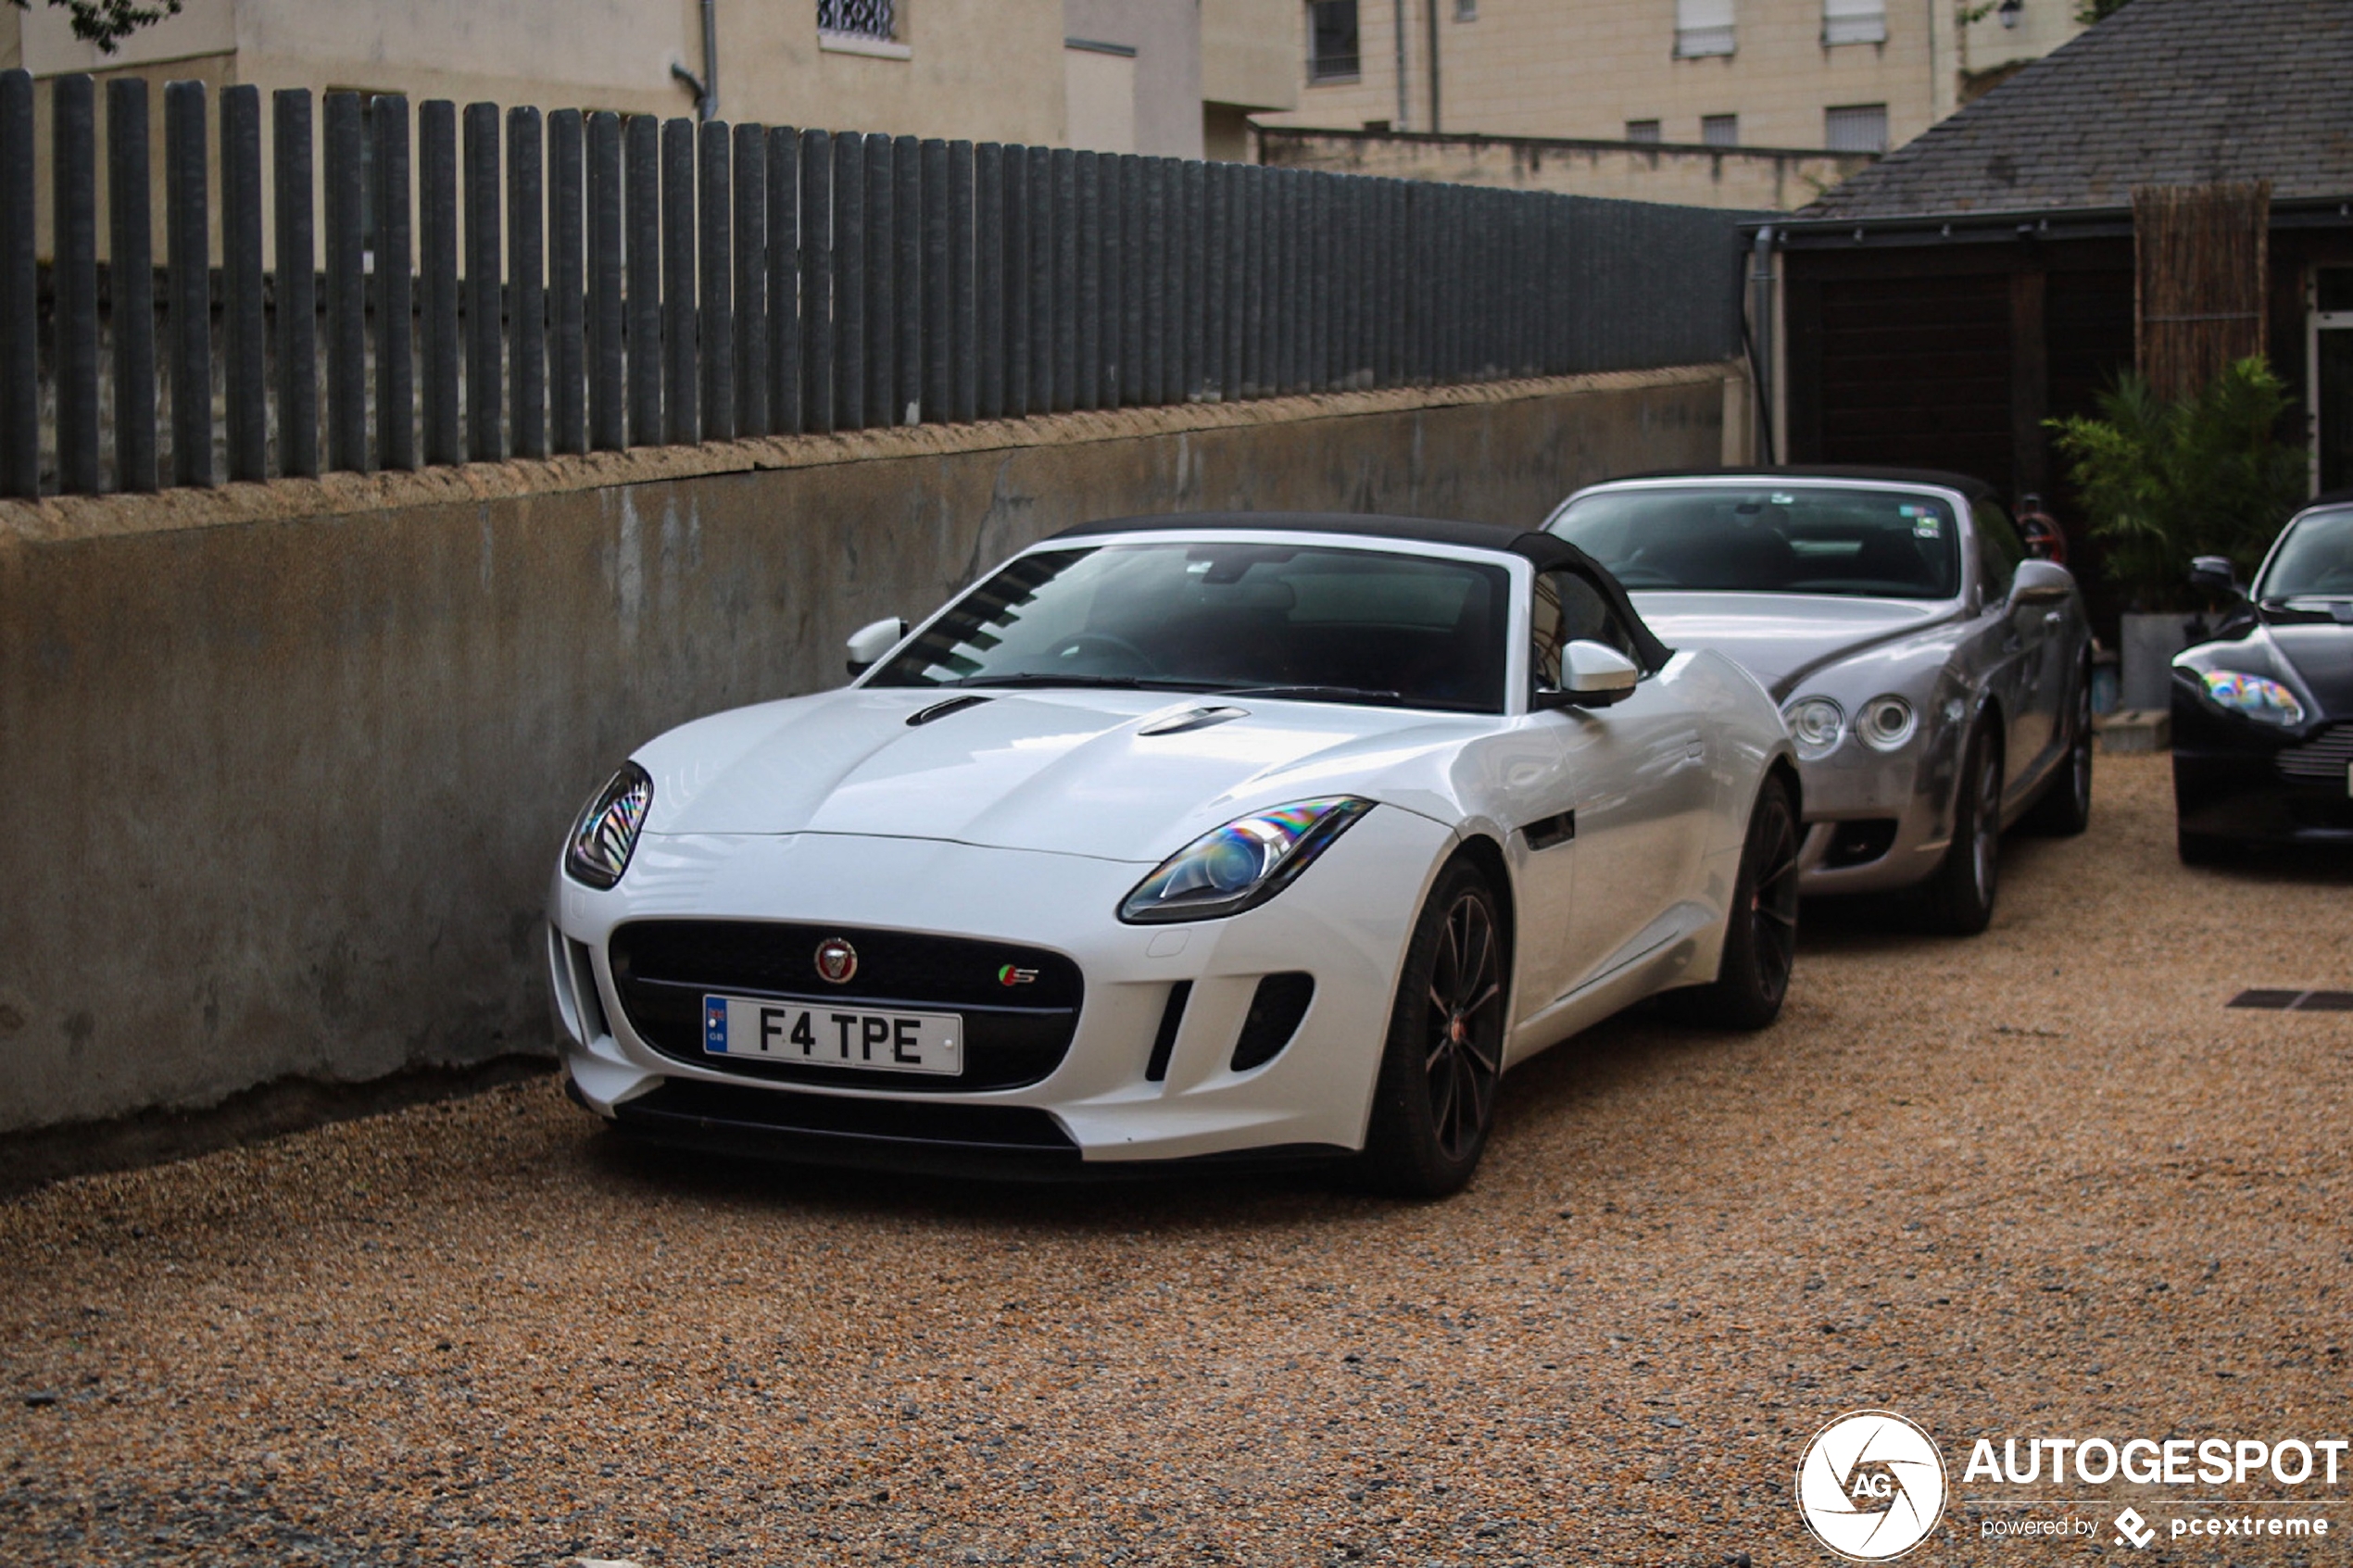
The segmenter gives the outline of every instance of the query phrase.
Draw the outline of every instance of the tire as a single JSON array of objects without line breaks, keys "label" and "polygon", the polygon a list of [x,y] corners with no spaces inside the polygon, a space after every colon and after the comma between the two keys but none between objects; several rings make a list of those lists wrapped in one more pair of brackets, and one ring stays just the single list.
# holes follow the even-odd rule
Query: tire
[{"label": "tire", "polygon": [[2212,866],[2223,863],[2231,858],[2232,844],[2229,840],[2210,834],[2189,832],[2177,827],[2177,852],[2180,861],[2186,866]]},{"label": "tire", "polygon": [[1397,1197],[1433,1198],[1454,1193],[1469,1181],[1491,1128],[1501,1075],[1508,1000],[1508,966],[1495,895],[1484,875],[1469,862],[1456,859],[1437,879],[1408,945],[1381,1061],[1360,1169],[1370,1186]]},{"label": "tire", "polygon": [[1786,782],[1768,773],[1754,806],[1730,907],[1718,976],[1712,984],[1669,993],[1663,999],[1671,1014],[1686,1022],[1720,1028],[1754,1031],[1774,1022],[1785,997],[1794,960],[1798,906],[1797,858],[1802,839]]},{"label": "tire", "polygon": [[2091,713],[2089,667],[2080,670],[2069,753],[2041,797],[2020,825],[2033,833],[2048,836],[2075,836],[2086,832],[2090,819],[2093,763],[2095,737]]},{"label": "tire", "polygon": [[1998,887],[2002,758],[1998,743],[1982,723],[1972,734],[1965,752],[1951,846],[1923,890],[1925,921],[1931,930],[1945,935],[1970,935],[1982,933],[1989,923]]}]

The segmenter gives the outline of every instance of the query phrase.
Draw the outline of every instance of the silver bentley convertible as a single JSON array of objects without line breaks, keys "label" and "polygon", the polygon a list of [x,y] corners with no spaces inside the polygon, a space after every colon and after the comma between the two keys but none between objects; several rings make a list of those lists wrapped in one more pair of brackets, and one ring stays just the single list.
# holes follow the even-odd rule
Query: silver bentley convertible
[{"label": "silver bentley convertible", "polygon": [[1629,590],[1645,621],[1671,645],[1715,648],[1747,667],[1780,705],[1798,750],[1806,830],[1799,864],[1806,894],[1919,889],[1931,924],[1960,935],[1983,929],[1994,904],[2001,831],[2016,823],[2063,834],[2082,832],[2088,820],[2093,755],[2088,622],[2077,583],[2062,566],[2031,558],[1991,488],[1963,476],[1925,470],[1791,468],[1640,476],[1580,489],[1554,512],[1546,526],[1604,564]]}]

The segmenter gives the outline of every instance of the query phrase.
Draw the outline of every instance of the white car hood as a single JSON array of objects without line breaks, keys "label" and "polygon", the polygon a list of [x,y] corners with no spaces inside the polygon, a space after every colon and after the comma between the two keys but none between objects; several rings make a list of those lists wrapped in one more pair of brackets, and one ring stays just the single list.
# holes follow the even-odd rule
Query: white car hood
[{"label": "white car hood", "polygon": [[1744,667],[1780,702],[1806,674],[1825,665],[1931,625],[1956,612],[1953,602],[1762,593],[1637,592],[1631,596],[1643,621],[1668,646],[1713,648]]},{"label": "white car hood", "polygon": [[[637,754],[656,784],[647,832],[656,835],[819,833],[923,838],[1155,863],[1199,834],[1252,809],[1323,794],[1376,794],[1379,777],[1409,772],[1494,720],[1317,703],[1126,691],[1039,690],[845,689],[715,715],[668,733]],[[1139,735],[1144,723],[1202,708],[1243,708],[1248,716],[1173,734]],[[989,699],[912,728],[910,716],[963,694]]]}]

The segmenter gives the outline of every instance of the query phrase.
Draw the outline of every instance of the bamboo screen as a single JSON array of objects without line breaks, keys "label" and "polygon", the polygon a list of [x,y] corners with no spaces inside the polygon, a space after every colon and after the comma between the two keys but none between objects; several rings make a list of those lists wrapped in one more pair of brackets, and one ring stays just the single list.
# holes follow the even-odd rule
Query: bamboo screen
[{"label": "bamboo screen", "polygon": [[2133,191],[2138,370],[2159,395],[2171,399],[2200,389],[2236,359],[2263,354],[2267,295],[2270,182],[2260,182],[2183,186],[2142,186]]}]

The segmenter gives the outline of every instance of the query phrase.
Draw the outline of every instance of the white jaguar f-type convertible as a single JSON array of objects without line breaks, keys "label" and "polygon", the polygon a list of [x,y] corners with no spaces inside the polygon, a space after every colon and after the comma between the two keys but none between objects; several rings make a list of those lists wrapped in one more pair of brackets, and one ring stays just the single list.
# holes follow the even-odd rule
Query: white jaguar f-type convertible
[{"label": "white jaguar f-type convertible", "polygon": [[1373,1184],[1401,1194],[1442,1195],[1468,1179],[1489,1134],[1504,1070],[1617,1010],[1661,991],[1701,1022],[1757,1028],[1776,1016],[1793,959],[1800,784],[1783,721],[1757,682],[1722,656],[1662,646],[1610,575],[1564,539],[1504,526],[1366,516],[1233,514],[1088,523],[1029,547],[915,628],[882,621],[853,637],[849,687],[711,715],[642,746],[580,814],[552,883],[550,956],[573,1097],[621,1127],[670,1142],[831,1163],[1036,1175],[1352,1158]]}]

